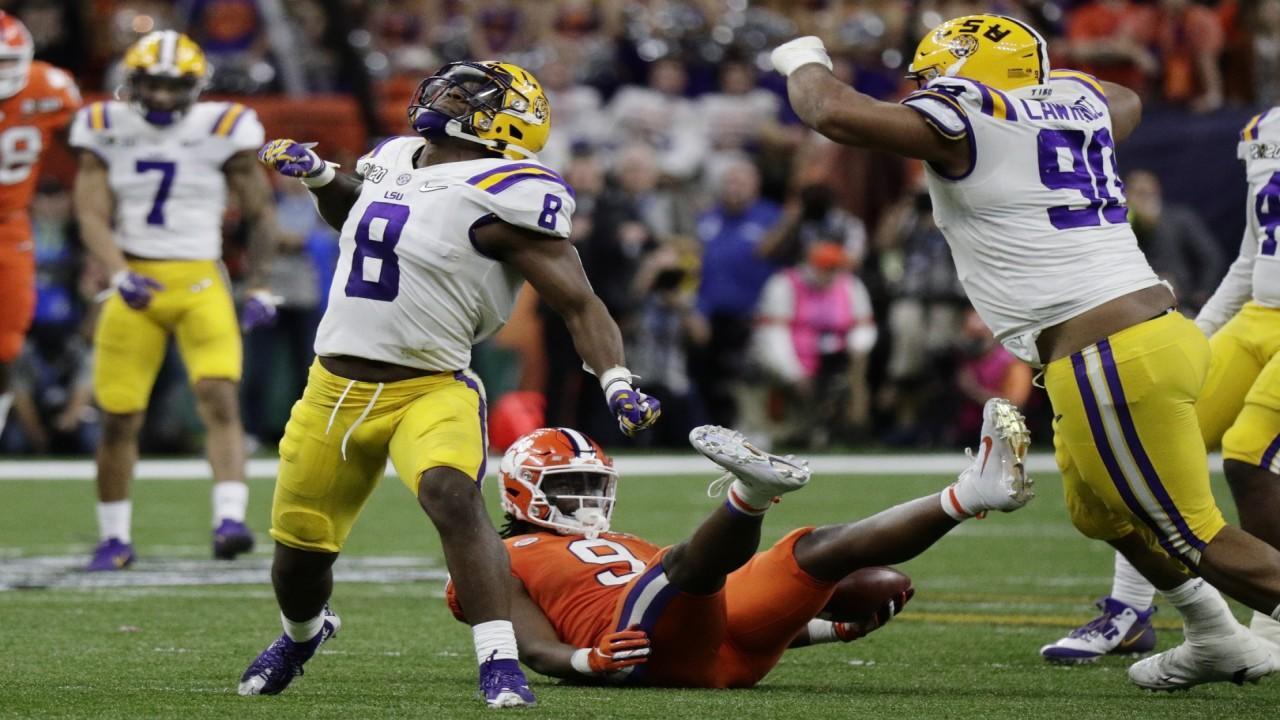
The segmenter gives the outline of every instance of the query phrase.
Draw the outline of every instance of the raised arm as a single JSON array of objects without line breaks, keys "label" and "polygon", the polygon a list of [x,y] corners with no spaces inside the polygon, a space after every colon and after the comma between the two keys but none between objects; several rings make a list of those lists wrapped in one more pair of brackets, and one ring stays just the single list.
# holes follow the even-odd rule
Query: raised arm
[{"label": "raised arm", "polygon": [[1114,138],[1118,142],[1122,141],[1131,135],[1141,121],[1142,107],[1141,99],[1135,92],[1124,86],[1106,81],[1100,81],[1105,91],[1112,120],[1112,130]]},{"label": "raised arm", "polygon": [[299,143],[290,139],[278,139],[269,142],[262,147],[257,156],[264,165],[283,175],[301,180],[311,191],[322,219],[335,230],[340,231],[360,193],[361,179],[356,176],[336,171],[336,165],[322,160],[312,148],[316,143]]},{"label": "raised arm", "polygon": [[879,101],[859,92],[837,79],[831,72],[831,62],[819,38],[809,36],[792,41],[774,50],[772,57],[776,69],[787,77],[789,103],[805,125],[834,141],[843,144],[891,151],[904,156],[924,160],[949,173],[958,174],[966,168],[969,153],[967,136],[947,138],[914,110],[904,105]]},{"label": "raised arm", "polygon": [[630,435],[653,424],[660,414],[660,403],[631,387],[632,374],[626,369],[621,332],[603,303],[591,288],[576,250],[569,242],[496,220],[473,228],[473,242],[479,251],[517,270],[564,321],[578,353],[588,368],[599,377],[607,399],[624,433]]}]

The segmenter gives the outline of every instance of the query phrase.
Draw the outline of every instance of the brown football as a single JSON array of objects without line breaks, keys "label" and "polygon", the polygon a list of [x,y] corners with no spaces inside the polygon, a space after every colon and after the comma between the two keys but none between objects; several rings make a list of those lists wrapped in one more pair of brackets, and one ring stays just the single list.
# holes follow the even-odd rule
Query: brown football
[{"label": "brown football", "polygon": [[[912,582],[909,576],[891,567],[875,566],[860,569],[847,576],[837,584],[835,591],[818,617],[822,619],[844,622],[856,622],[866,619],[880,611],[891,600],[897,601],[905,593],[909,596],[913,593]],[[902,609],[896,606],[894,614]]]}]

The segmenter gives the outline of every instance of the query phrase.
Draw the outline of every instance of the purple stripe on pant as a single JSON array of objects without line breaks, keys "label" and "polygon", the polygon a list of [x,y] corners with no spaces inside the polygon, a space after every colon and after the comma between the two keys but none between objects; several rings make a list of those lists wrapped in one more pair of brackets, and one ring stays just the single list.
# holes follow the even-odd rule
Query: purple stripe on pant
[{"label": "purple stripe on pant", "polygon": [[482,458],[476,478],[477,484],[482,484],[486,473],[487,463],[487,411],[485,397],[478,384],[462,371],[455,371],[454,379],[463,382],[477,394],[478,402],[478,418],[480,426],[482,442],[481,454]]}]

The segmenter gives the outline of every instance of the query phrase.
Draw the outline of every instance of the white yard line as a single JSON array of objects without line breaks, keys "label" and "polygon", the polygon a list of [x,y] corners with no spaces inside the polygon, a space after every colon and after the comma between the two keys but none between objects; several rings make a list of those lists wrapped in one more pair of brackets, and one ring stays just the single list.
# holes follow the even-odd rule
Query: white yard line
[{"label": "white yard line", "polygon": [[[897,454],[819,455],[810,458],[811,467],[817,474],[862,476],[905,475],[941,475],[959,473],[968,462],[962,453],[942,454]],[[0,481],[65,480],[86,481],[94,478],[94,466],[92,460],[0,460]],[[700,456],[685,454],[681,455],[637,455],[616,457],[616,467],[623,476],[663,476],[697,474],[713,475],[718,468]],[[203,458],[145,459],[138,464],[136,478],[152,480],[208,480],[211,472]],[[1057,470],[1051,453],[1037,453],[1027,456],[1027,466],[1030,473],[1056,474]],[[278,463],[276,459],[254,459],[247,464],[250,478],[275,478]],[[490,477],[496,473],[499,458],[489,458],[488,471]],[[1213,454],[1210,458],[1210,467],[1216,470],[1221,464],[1221,457]],[[395,477],[395,470],[388,464],[387,477]]]}]

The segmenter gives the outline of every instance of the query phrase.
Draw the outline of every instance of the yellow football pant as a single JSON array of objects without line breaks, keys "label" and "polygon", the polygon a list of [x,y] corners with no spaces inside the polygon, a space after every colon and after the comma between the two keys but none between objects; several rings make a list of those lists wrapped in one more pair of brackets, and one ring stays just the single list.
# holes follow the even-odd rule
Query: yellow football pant
[{"label": "yellow football pant", "polygon": [[1055,456],[1064,478],[1066,501],[1073,524],[1088,538],[1113,540],[1137,530],[1152,547],[1195,567],[1201,552],[1226,524],[1210,491],[1206,452],[1194,407],[1209,368],[1209,350],[1205,337],[1191,321],[1176,313],[1170,313],[1115,334],[1068,357],[1055,360],[1046,368],[1046,385],[1055,414]]},{"label": "yellow football pant", "polygon": [[159,281],[165,287],[155,293],[149,306],[142,310],[130,309],[116,292],[105,301],[94,336],[94,390],[99,405],[104,411],[125,414],[144,410],[165,355],[169,334],[174,334],[191,383],[212,377],[240,380],[242,365],[242,345],[234,305],[222,265],[216,261],[129,260],[129,269]]},{"label": "yellow football pant", "polygon": [[1224,458],[1259,466],[1273,473],[1280,473],[1280,309],[1269,308],[1250,302],[1209,340],[1212,356],[1208,374],[1196,407],[1206,447],[1213,449],[1221,445]]},{"label": "yellow football pant", "polygon": [[317,361],[312,365],[302,398],[294,405],[279,447],[280,465],[273,499],[271,537],[288,547],[329,553],[340,552],[359,513],[384,472],[389,456],[404,484],[416,495],[422,474],[433,467],[452,467],[480,482],[484,478],[487,446],[485,397],[482,384],[471,371],[447,372],[391,383],[355,382],[329,372]]}]

